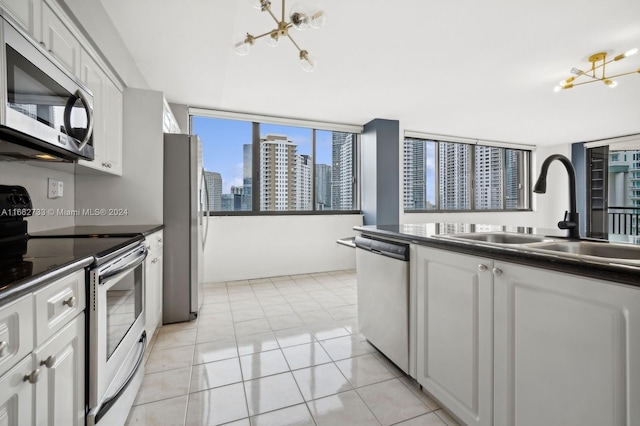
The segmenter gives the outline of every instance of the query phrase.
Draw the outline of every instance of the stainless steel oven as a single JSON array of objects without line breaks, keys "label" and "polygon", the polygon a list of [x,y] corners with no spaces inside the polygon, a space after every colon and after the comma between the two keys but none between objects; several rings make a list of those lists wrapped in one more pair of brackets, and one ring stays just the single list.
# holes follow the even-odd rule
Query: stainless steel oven
[{"label": "stainless steel oven", "polygon": [[0,16],[0,65],[0,155],[12,159],[27,160],[71,161],[81,158],[93,161],[94,153],[92,142],[93,118],[93,94],[57,62],[52,56],[3,16]]},{"label": "stainless steel oven", "polygon": [[144,293],[145,289],[145,278],[144,261],[147,253],[144,241],[139,241],[110,254],[107,258],[99,259],[89,271],[89,357],[89,377],[88,382],[89,410],[87,420],[88,425],[109,425],[124,424],[144,374],[144,368],[142,362],[146,346]]}]

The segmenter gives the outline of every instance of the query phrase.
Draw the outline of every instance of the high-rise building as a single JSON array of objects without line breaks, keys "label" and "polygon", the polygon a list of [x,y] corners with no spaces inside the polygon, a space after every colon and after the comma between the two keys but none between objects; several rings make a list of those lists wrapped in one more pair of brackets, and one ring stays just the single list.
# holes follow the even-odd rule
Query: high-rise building
[{"label": "high-rise building", "polygon": [[519,166],[520,162],[520,158],[524,153],[521,151],[510,149],[505,149],[505,209],[516,209],[522,207],[520,197],[520,184],[519,180],[520,170]]},{"label": "high-rise building", "polygon": [[313,163],[310,155],[297,155],[296,162],[296,199],[295,210],[312,210],[312,191],[311,170]]},{"label": "high-rise building", "polygon": [[332,210],[331,199],[331,166],[326,164],[317,164],[315,167],[315,180],[316,202],[316,210]]},{"label": "high-rise building", "polygon": [[470,173],[471,149],[470,145],[458,143],[441,142],[439,145],[439,186],[440,208],[444,210],[466,210],[470,209],[470,184],[471,178]]},{"label": "high-rise building", "polygon": [[[204,178],[206,182],[208,190],[208,205],[210,211],[218,211],[222,210],[222,202],[221,204],[222,196],[222,178],[220,173],[208,171],[204,171]],[[206,192],[203,192],[203,196],[206,196]],[[203,200],[206,204],[207,200]]]},{"label": "high-rise building", "polygon": [[403,190],[404,194],[404,208],[410,210],[422,210],[427,208],[426,201],[426,169],[427,141],[411,139],[407,139],[404,143],[404,186]]},{"label": "high-rise building", "polygon": [[475,209],[502,209],[503,185],[503,180],[502,178],[504,158],[502,149],[500,148],[476,145],[475,150]]},{"label": "high-rise building", "polygon": [[353,149],[354,135],[349,133],[332,132],[332,167],[331,172],[332,176],[331,181],[331,201],[332,209],[338,210],[353,209],[353,184],[352,180],[353,166]]},{"label": "high-rise building", "polygon": [[252,209],[252,145],[251,144],[243,144],[243,185],[244,189],[242,202],[241,209],[247,211],[253,210]]},{"label": "high-rise building", "polygon": [[297,191],[296,178],[297,146],[285,136],[279,135],[268,135],[260,140],[260,167],[261,171],[260,182],[260,210],[264,211],[275,210],[292,210],[296,209]]}]

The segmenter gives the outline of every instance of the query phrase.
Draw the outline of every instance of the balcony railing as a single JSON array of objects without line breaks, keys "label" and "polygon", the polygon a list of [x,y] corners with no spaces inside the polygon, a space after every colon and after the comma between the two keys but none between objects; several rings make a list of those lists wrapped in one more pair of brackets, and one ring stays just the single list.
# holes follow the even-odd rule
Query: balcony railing
[{"label": "balcony railing", "polygon": [[610,233],[627,235],[640,235],[640,206],[636,207],[614,207],[610,206],[608,210],[609,230]]}]

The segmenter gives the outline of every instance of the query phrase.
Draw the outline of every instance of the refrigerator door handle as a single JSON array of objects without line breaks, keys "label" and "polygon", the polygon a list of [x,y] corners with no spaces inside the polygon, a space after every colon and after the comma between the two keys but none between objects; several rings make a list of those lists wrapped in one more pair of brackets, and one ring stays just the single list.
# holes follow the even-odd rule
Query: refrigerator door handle
[{"label": "refrigerator door handle", "polygon": [[203,249],[207,238],[209,224],[208,217],[208,212],[210,207],[209,196],[209,190],[207,182],[205,176],[205,171],[202,167],[201,191],[203,187],[205,192],[206,206],[206,210],[204,210],[204,206],[202,204],[202,194],[200,197],[201,214],[200,218],[203,223],[201,224],[200,228],[201,242]]}]

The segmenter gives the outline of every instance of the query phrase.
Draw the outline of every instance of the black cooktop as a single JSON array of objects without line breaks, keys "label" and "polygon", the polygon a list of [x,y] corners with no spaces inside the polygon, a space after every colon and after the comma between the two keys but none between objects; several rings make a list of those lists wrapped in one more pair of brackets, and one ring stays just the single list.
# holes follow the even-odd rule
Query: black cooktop
[{"label": "black cooktop", "polygon": [[80,238],[29,238],[0,244],[0,288],[0,292],[11,286],[42,274],[65,266],[83,259],[95,257],[100,258],[107,256],[114,251],[142,239],[142,236],[131,237],[94,238],[90,237]]},{"label": "black cooktop", "polygon": [[30,237],[37,238],[72,237],[84,237],[88,236],[97,237],[132,237],[140,235],[147,235],[156,231],[162,229],[163,225],[99,225],[94,226],[75,226],[55,229],[30,233]]}]

